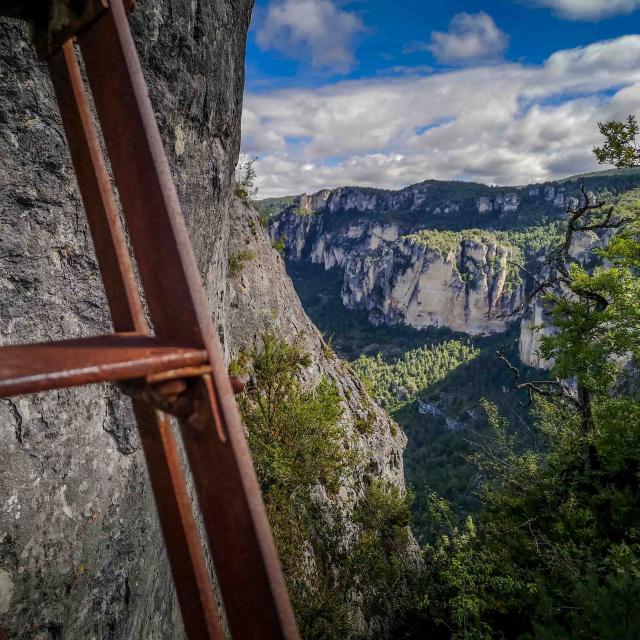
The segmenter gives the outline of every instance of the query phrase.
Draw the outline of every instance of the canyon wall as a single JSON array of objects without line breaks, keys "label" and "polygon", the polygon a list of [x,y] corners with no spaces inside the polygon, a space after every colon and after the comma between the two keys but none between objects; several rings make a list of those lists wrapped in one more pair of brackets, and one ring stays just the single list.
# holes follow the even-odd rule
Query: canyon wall
[{"label": "canyon wall", "polygon": [[273,239],[286,238],[287,255],[289,259],[323,265],[325,269],[339,268],[342,280],[341,302],[349,309],[366,309],[373,324],[406,324],[420,329],[429,326],[444,327],[474,335],[486,335],[504,331],[513,319],[508,316],[521,304],[525,286],[508,261],[517,259],[512,248],[493,239],[490,235],[461,234],[443,247],[436,241],[431,243],[425,234],[403,234],[411,229],[401,222],[385,224],[360,219],[327,229],[323,217],[291,213],[278,216],[269,228]]},{"label": "canyon wall", "polygon": [[[397,191],[353,187],[325,190],[291,199],[269,218],[268,227],[273,242],[282,241],[287,260],[322,265],[325,270],[335,269],[341,285],[341,298],[345,308],[366,310],[372,324],[403,324],[417,328],[442,327],[472,335],[488,335],[505,332],[513,323],[520,322],[519,354],[523,363],[540,369],[551,366],[537,355],[541,336],[549,332],[550,319],[539,297],[522,310],[528,287],[519,263],[535,276],[543,277],[549,243],[554,232],[550,223],[562,220],[567,207],[576,207],[583,198],[578,179],[544,185],[506,188],[459,182],[426,181]],[[592,179],[601,188],[628,190],[640,177],[638,172],[605,173]],[[579,233],[572,248],[573,255],[582,263],[598,240]],[[595,202],[593,191],[586,196]]]},{"label": "canyon wall", "polygon": [[[0,401],[0,624],[10,640],[174,640],[184,636],[130,405],[109,384]],[[314,363],[306,374],[311,381],[324,373],[339,382],[345,405],[343,427],[350,442],[355,431],[354,423],[365,410],[373,416],[370,436],[355,435],[369,477],[384,477],[403,487],[402,456],[404,436],[369,399],[352,373],[324,354],[328,351],[301,309],[281,262],[265,238],[255,239],[249,226],[252,213],[233,201],[233,173],[239,151],[245,47],[253,0],[139,0],[130,18],[148,85],[215,322],[227,357],[262,330],[266,318],[276,318],[273,329],[284,338],[299,329],[306,332]],[[100,334],[111,330],[91,243],[46,68],[34,55],[27,26],[9,18],[0,22],[0,345]],[[229,286],[228,269],[232,242],[244,241],[255,242],[256,258],[241,280]],[[362,490],[359,484],[343,493]]]}]

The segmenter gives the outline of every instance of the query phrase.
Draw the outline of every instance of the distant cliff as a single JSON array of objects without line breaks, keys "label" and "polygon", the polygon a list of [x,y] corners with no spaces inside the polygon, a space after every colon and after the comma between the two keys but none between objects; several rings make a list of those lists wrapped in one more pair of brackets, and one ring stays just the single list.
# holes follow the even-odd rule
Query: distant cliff
[{"label": "distant cliff", "polygon": [[[529,366],[541,369],[549,369],[554,362],[541,357],[538,352],[543,336],[552,334],[553,330],[549,306],[543,299],[543,295],[537,295],[529,303],[523,313],[520,329],[519,348],[519,355],[522,362]],[[584,266],[594,265],[598,262],[593,253],[595,248],[602,247],[606,244],[606,235],[599,237],[593,232],[575,233],[570,253],[575,260]],[[548,266],[542,266],[540,270],[539,279],[543,280],[550,276],[551,270]],[[562,287],[558,285],[553,293],[560,295],[564,292]]]},{"label": "distant cliff", "polygon": [[[322,190],[314,194],[267,201],[271,240],[284,242],[286,259],[322,265],[327,270],[336,268],[342,283],[341,296],[345,308],[366,310],[373,324],[405,324],[416,328],[443,327],[473,335],[485,335],[503,332],[523,315],[518,310],[527,292],[518,263],[539,272],[567,206],[579,203],[581,182],[575,178],[553,183],[503,188],[471,183],[427,181],[396,191],[354,187]],[[523,362],[536,366],[548,365],[537,358],[540,331],[534,328],[545,321],[541,303],[535,300],[522,322],[520,351]],[[639,170],[600,172],[584,178],[589,189],[619,192],[640,184]]]},{"label": "distant cliff", "polygon": [[[523,250],[512,243],[507,234],[480,230],[466,230],[458,232],[427,230],[423,228],[426,216],[406,216],[408,206],[430,207],[422,197],[429,191],[429,186],[418,185],[395,193],[353,188],[319,192],[312,196],[302,196],[292,205],[271,219],[269,230],[273,240],[282,239],[285,243],[287,259],[323,265],[325,269],[339,268],[342,275],[342,301],[347,308],[367,310],[372,323],[405,324],[418,328],[430,326],[446,327],[473,335],[484,335],[505,331],[508,323],[505,317],[519,306],[524,296],[524,286],[513,264],[523,259]],[[498,206],[498,216],[504,215],[519,198],[497,194],[488,206]],[[436,215],[458,216],[464,205],[452,201],[435,207]],[[392,211],[390,215],[381,215],[381,211]]]}]

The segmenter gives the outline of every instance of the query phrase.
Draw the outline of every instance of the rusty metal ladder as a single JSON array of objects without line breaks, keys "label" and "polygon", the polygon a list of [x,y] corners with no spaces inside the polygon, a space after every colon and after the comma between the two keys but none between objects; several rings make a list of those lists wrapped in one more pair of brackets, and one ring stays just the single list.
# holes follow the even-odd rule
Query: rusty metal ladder
[{"label": "rusty metal ladder", "polygon": [[[118,383],[132,400],[187,637],[191,640],[217,640],[225,637],[168,413],[177,417],[222,598],[229,631],[238,640],[282,638],[294,640],[299,636],[242,426],[165,155],[122,0],[56,0],[67,12],[61,24],[40,26],[39,50],[47,58],[115,329],[112,335],[0,348],[0,398],[107,381]],[[147,324],[114,194],[78,57],[79,47],[130,237],[154,333]]]}]

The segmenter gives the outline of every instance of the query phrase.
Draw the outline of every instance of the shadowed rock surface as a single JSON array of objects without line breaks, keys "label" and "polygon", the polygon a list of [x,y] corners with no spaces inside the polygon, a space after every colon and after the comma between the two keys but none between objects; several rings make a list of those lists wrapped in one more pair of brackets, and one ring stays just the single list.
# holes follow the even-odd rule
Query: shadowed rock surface
[{"label": "shadowed rock surface", "polygon": [[[130,406],[111,386],[104,385],[0,401],[0,622],[10,640],[120,640],[181,638],[183,633]],[[232,178],[239,148],[245,41],[253,0],[163,1],[139,0],[131,19],[143,67],[215,321],[227,355],[258,335],[267,315],[276,319],[272,327],[283,338],[301,330],[307,333],[314,364],[306,374],[311,381],[325,372],[338,381],[346,397],[345,431],[362,411],[360,400],[371,406],[359,383],[343,365],[324,354],[321,338],[302,310],[278,255],[271,248],[251,209],[232,201]],[[46,69],[35,57],[25,24],[0,18],[0,339],[2,345],[105,333],[110,327],[91,243]],[[377,407],[374,431],[360,442],[370,457],[367,474],[387,477],[403,486],[401,457],[405,439]],[[230,251],[246,237],[257,255],[240,280],[228,286],[227,273]]]}]

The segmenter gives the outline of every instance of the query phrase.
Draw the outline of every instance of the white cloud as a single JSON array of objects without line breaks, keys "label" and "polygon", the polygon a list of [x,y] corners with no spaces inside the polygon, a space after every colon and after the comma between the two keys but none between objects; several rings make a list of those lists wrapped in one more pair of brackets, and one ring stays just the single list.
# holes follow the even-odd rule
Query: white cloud
[{"label": "white cloud", "polygon": [[574,20],[595,20],[616,15],[631,13],[640,7],[640,0],[532,0],[533,3],[539,6],[553,9],[562,16]]},{"label": "white cloud", "polygon": [[640,115],[640,36],[628,36],[576,49],[556,52],[540,66],[507,63],[454,70],[444,73],[342,82],[316,89],[289,89],[266,94],[247,94],[243,119],[243,150],[250,155],[259,157],[257,167],[262,196],[291,194],[350,184],[395,188],[429,178],[468,179],[497,184],[520,184],[545,180],[597,167],[589,148],[600,141],[596,122],[633,113]]},{"label": "white cloud", "polygon": [[356,15],[339,9],[332,0],[273,0],[269,6],[265,18],[256,35],[256,41],[263,50],[275,49],[293,56],[310,54],[312,66],[346,73],[353,64],[353,37],[363,29],[363,24]]},{"label": "white cloud", "polygon": [[461,13],[455,15],[452,20],[448,32],[433,31],[430,44],[424,45],[424,48],[432,52],[438,61],[445,64],[455,64],[484,61],[500,58],[508,45],[509,37],[497,27],[492,17],[483,12],[475,14]]}]

